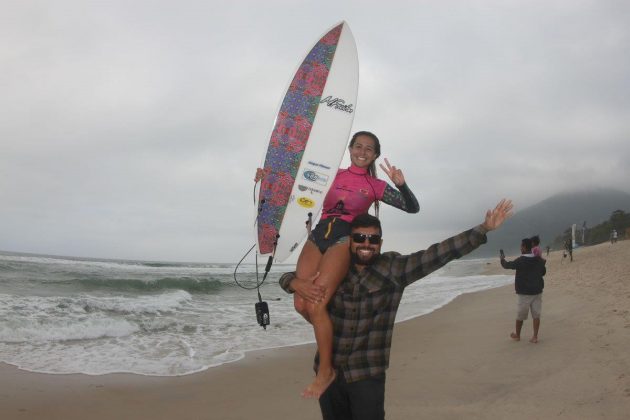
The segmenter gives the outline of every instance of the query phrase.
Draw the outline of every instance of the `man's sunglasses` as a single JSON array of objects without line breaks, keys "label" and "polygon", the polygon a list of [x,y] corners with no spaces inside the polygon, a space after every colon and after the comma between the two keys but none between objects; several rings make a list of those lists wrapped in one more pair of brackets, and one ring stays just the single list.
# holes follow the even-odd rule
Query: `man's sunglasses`
[{"label": "man's sunglasses", "polygon": [[368,234],[358,233],[354,233],[351,235],[353,242],[360,243],[364,243],[366,239],[367,239],[370,244],[376,245],[380,244],[382,236],[379,234]]}]

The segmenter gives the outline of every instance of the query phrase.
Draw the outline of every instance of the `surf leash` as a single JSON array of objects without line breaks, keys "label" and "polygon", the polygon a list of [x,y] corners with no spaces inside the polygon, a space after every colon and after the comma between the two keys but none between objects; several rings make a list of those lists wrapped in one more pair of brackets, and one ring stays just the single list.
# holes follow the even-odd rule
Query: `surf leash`
[{"label": "surf leash", "polygon": [[312,216],[313,216],[312,212],[309,212],[308,214],[308,218],[306,222],[306,224],[308,235],[310,235],[312,230]]},{"label": "surf leash", "polygon": [[[255,305],[256,316],[258,324],[266,330],[266,326],[270,324],[270,319],[269,310],[267,302],[263,301],[261,296],[259,286],[257,289],[258,301]],[[261,284],[264,283],[273,262],[273,255],[268,258],[268,260]]]},{"label": "surf leash", "polygon": [[235,283],[244,290],[252,290],[257,289],[258,301],[255,305],[255,312],[258,323],[266,330],[266,326],[270,324],[270,321],[268,305],[264,300],[263,302],[260,292],[260,288],[265,281],[271,267],[273,260],[273,255],[269,257],[262,280],[263,281],[259,281],[258,260],[258,253],[255,258],[256,274],[256,285],[250,286],[243,284],[237,279],[237,272],[239,267],[243,261],[251,252],[255,248],[256,244],[254,244],[246,253],[236,265],[233,275]]},{"label": "surf leash", "polygon": [[[242,284],[238,281],[236,273],[243,260],[247,257],[256,246],[256,243],[248,250],[238,263],[235,268],[233,275],[236,284],[240,287],[246,290],[257,290],[258,301],[255,305],[255,311],[258,324],[266,330],[266,326],[270,324],[270,319],[269,310],[267,302],[263,301],[260,291],[260,288],[264,283],[271,268],[275,254],[278,239],[280,235],[276,235],[276,239],[274,243],[274,249],[272,254],[268,259],[262,281],[259,281],[258,260],[258,253],[255,254],[255,258],[256,286],[247,286]],[[256,187],[258,181],[255,182],[253,196],[256,202]],[[264,204],[264,199],[258,209],[258,213],[260,213]],[[257,221],[257,217],[254,223],[255,225]]]}]

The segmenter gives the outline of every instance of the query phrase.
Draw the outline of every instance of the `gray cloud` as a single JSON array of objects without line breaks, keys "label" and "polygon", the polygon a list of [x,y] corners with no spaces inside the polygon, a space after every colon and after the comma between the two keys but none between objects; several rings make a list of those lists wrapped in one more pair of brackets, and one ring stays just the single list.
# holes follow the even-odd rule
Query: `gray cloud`
[{"label": "gray cloud", "polygon": [[521,209],[562,190],[599,186],[628,190],[630,148],[628,111],[630,107],[630,31],[627,27],[630,5],[621,1],[555,1],[399,2],[396,7],[380,2],[199,2],[97,2],[59,1],[54,7],[46,2],[17,2],[6,6],[0,24],[0,148],[0,249],[65,255],[191,261],[236,261],[253,241],[253,171],[262,158],[277,107],[292,72],[311,43],[330,26],[343,19],[348,20],[358,44],[361,69],[359,97],[354,129],[375,131],[383,141],[383,155],[402,168],[423,206],[420,215],[407,215],[391,209],[381,210],[391,248],[412,250],[474,224],[497,199],[510,196]]}]

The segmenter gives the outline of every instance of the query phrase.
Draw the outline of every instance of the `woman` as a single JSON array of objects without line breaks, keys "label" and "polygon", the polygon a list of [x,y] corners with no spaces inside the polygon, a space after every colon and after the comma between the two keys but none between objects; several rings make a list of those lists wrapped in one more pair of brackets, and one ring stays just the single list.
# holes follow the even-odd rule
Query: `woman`
[{"label": "woman", "polygon": [[[350,224],[355,216],[367,212],[373,203],[377,213],[379,200],[410,213],[416,213],[420,210],[417,200],[406,184],[402,171],[385,160],[386,166],[380,165],[398,190],[391,187],[386,182],[376,178],[375,160],[380,156],[380,142],[373,133],[362,131],[354,134],[350,142],[349,149],[351,167],[339,171],[324,201],[322,215],[318,224],[310,234],[302,250],[297,263],[296,272],[297,278],[292,281],[291,288],[295,291],[294,304],[297,311],[313,325],[319,354],[319,369],[315,379],[302,393],[303,397],[319,398],[334,379],[335,373],[332,363],[332,345],[333,335],[332,324],[326,308],[327,304],[347,272],[350,264],[349,242]],[[256,181],[262,177],[262,170],[258,169]]]}]

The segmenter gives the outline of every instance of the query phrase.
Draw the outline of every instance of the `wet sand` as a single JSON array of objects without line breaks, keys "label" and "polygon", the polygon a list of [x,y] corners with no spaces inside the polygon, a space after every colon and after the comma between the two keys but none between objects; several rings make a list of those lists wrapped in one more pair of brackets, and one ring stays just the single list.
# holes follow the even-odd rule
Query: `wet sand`
[{"label": "wet sand", "polygon": [[[463,295],[433,313],[397,324],[393,342],[390,368],[387,375],[386,414],[388,419],[627,419],[630,408],[630,241],[621,241],[614,245],[608,243],[575,250],[572,264],[558,252],[549,254],[539,344],[529,343],[531,319],[525,322],[520,343],[510,340],[509,333],[513,330],[516,299],[512,286]],[[93,376],[83,375],[52,375],[31,373],[0,363],[0,419],[226,419],[321,419],[317,402],[300,398],[299,393],[310,380],[314,345],[304,345],[289,348],[252,352],[240,361],[184,377],[150,377],[127,374]],[[498,261],[487,266],[487,273],[512,273],[501,268]]]}]

